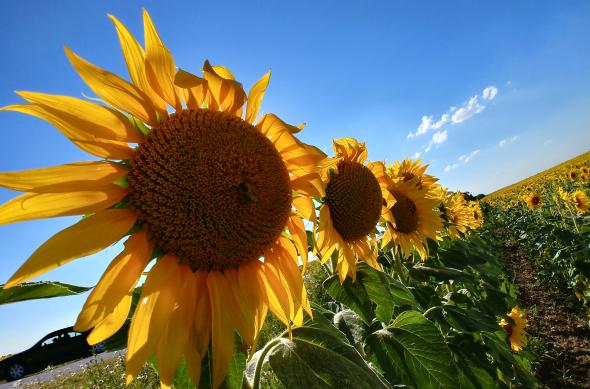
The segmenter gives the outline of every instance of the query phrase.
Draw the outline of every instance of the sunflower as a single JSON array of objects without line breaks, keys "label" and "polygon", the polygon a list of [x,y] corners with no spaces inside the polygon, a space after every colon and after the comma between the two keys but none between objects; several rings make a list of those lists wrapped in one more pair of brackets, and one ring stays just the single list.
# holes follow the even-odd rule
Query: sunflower
[{"label": "sunflower", "polygon": [[584,191],[580,190],[576,190],[570,197],[573,204],[576,209],[579,213],[585,213],[590,207],[590,200],[586,193]]},{"label": "sunflower", "polygon": [[482,226],[484,221],[483,212],[479,201],[472,201],[468,203],[472,214],[472,222],[471,227],[472,229],[476,229]]},{"label": "sunflower", "polygon": [[500,320],[499,324],[507,333],[508,337],[512,350],[517,352],[522,350],[526,342],[526,334],[525,330],[528,325],[528,321],[525,316],[524,312],[520,311],[518,307],[514,307],[507,315],[511,320],[510,322],[505,319],[504,318]]},{"label": "sunflower", "polygon": [[419,189],[418,177],[406,181],[399,178],[390,178],[388,188],[389,193],[395,198],[395,204],[389,208],[394,220],[387,220],[381,244],[383,248],[393,241],[395,251],[401,250],[403,256],[409,256],[414,248],[418,253],[423,261],[428,257],[428,239],[438,240],[437,231],[442,230],[442,221],[439,210],[440,200],[424,189]]},{"label": "sunflower", "polygon": [[541,196],[538,192],[534,191],[525,196],[524,195],[524,200],[529,208],[532,209],[536,209],[542,206],[542,198]]},{"label": "sunflower", "polygon": [[149,271],[129,331],[127,358],[127,383],[131,382],[152,353],[156,356],[162,387],[170,387],[176,367],[184,354],[194,385],[199,383],[201,359],[212,348],[213,387],[218,387],[226,376],[234,348],[234,330],[250,345],[255,343],[269,309],[287,326],[302,324],[304,310],[311,314],[297,257],[307,260],[307,241],[301,214],[311,218],[314,210],[310,196],[319,196],[320,178],[314,171],[320,159],[317,150],[298,141],[293,134],[300,130],[269,113],[256,120],[271,73],[257,81],[247,95],[228,69],[205,62],[202,78],[177,69],[172,56],[160,38],[148,13],[144,11],[145,48],[141,46],[117,18],[109,16],[115,24],[132,83],[94,65],[65,48],[74,69],[105,104],[99,104],[71,97],[29,92],[18,92],[28,103],[2,108],[35,116],[50,122],[78,147],[101,160],[74,163],[42,169],[0,174],[0,186],[26,193],[0,206],[0,224],[69,215],[86,215],[82,220],[60,232],[39,247],[4,286],[10,288],[75,259],[93,254],[128,236],[122,252],[112,261],[86,302],[74,326],[77,331],[92,330],[87,340],[93,345],[109,337],[121,327],[129,313],[133,291],[148,263],[157,260]]},{"label": "sunflower", "polygon": [[438,178],[427,174],[425,172],[429,165],[421,165],[421,158],[414,161],[406,157],[402,162],[395,161],[393,165],[388,166],[387,171],[390,176],[396,178],[403,178],[404,181],[409,181],[417,177],[417,184],[419,188],[427,190],[436,185]]},{"label": "sunflower", "polygon": [[473,217],[473,213],[465,200],[462,192],[448,193],[445,192],[444,197],[443,195],[441,206],[444,218],[448,224],[447,227],[447,232],[451,239],[461,239],[468,233],[471,223]]},{"label": "sunflower", "polygon": [[391,220],[389,208],[393,203],[393,199],[387,190],[387,179],[384,165],[379,162],[365,164],[367,151],[364,143],[351,138],[345,138],[333,141],[335,157],[324,159],[320,164],[325,192],[320,210],[320,218],[317,227],[317,249],[325,263],[338,248],[337,270],[342,283],[349,274],[354,281],[356,277],[356,260],[360,258],[376,269],[381,270],[376,261],[377,251],[375,228],[380,219]]},{"label": "sunflower", "polygon": [[575,181],[578,179],[579,175],[579,174],[578,170],[574,169],[572,169],[567,172],[567,176],[571,181]]}]

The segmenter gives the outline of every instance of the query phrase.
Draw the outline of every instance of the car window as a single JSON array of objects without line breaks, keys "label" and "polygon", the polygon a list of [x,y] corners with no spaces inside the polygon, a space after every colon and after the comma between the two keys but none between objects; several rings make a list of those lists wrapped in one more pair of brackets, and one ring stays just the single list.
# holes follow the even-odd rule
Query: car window
[{"label": "car window", "polygon": [[77,337],[83,335],[83,334],[78,332],[72,331],[67,334],[71,337],[69,338],[72,338]]},{"label": "car window", "polygon": [[41,346],[48,346],[56,343],[56,342],[59,338],[59,336],[53,336],[42,342]]}]

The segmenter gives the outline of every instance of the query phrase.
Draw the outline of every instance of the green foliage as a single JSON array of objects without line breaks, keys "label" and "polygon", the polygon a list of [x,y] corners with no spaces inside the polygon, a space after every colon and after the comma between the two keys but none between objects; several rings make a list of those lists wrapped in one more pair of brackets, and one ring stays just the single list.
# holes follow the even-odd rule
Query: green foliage
[{"label": "green foliage", "polygon": [[0,285],[0,305],[28,300],[50,298],[63,296],[76,295],[90,290],[91,288],[72,285],[58,282],[42,281],[38,282],[34,282],[24,283],[7,289],[3,289],[4,285]]},{"label": "green foliage", "polygon": [[[320,387],[337,386],[350,387],[380,386],[365,376],[370,371],[387,387],[399,385],[416,388],[504,388],[512,386],[536,387],[537,383],[531,374],[530,354],[515,355],[511,350],[505,332],[497,323],[516,304],[513,287],[503,273],[496,245],[482,233],[461,241],[443,240],[438,247],[433,245],[431,255],[425,263],[412,264],[387,251],[379,254],[385,271],[381,272],[359,262],[355,283],[348,277],[341,285],[337,275],[328,276],[322,285],[333,300],[329,305],[332,311],[316,309],[313,320],[308,320],[304,327],[293,330],[292,339],[286,333],[272,340],[249,361],[246,376],[247,387],[260,388],[262,366],[268,366],[285,387]],[[364,383],[353,381],[360,376]]]}]

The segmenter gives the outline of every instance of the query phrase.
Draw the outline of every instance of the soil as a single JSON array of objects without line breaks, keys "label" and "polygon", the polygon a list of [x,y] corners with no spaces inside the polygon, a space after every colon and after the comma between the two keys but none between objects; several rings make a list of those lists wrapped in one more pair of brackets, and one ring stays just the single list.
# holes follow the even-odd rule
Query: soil
[{"label": "soil", "polygon": [[529,325],[526,332],[532,337],[538,337],[546,343],[545,355],[539,357],[539,366],[535,369],[536,376],[543,385],[549,388],[590,388],[590,329],[582,316],[576,312],[575,296],[572,300],[573,293],[568,293],[543,285],[538,282],[532,261],[526,253],[519,249],[518,244],[504,236],[499,236],[507,274],[511,275],[514,283],[518,289],[518,301],[526,311]]}]

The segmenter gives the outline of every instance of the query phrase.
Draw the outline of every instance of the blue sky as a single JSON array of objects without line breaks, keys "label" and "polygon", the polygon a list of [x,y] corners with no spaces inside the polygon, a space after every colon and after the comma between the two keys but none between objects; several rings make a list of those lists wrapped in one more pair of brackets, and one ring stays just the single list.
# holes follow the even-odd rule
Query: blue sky
[{"label": "blue sky", "polygon": [[[590,3],[586,1],[498,1],[360,2],[354,1],[240,2],[201,2],[111,1],[89,2],[71,1],[49,2],[39,0],[4,3],[0,19],[3,54],[0,63],[0,106],[21,102],[14,90],[27,90],[78,96],[92,94],[70,66],[63,52],[64,44],[93,63],[126,77],[127,73],[113,24],[105,15],[112,12],[141,40],[141,7],[147,8],[178,66],[197,73],[205,59],[227,66],[247,88],[269,69],[274,72],[261,110],[275,113],[292,124],[308,123],[300,138],[330,152],[332,138],[354,137],[367,143],[370,159],[390,161],[419,154],[448,188],[488,193],[590,149],[587,113],[590,102]],[[0,171],[21,170],[90,159],[46,123],[18,113],[1,112],[2,152],[0,156]],[[19,351],[47,332],[73,323],[86,295],[0,306],[0,355]],[[4,283],[32,252],[49,237],[77,219],[61,218],[0,226],[1,251],[0,283]],[[114,246],[102,253],[71,263],[40,278],[93,286],[120,247]],[[17,194],[0,188],[0,203]]]}]

